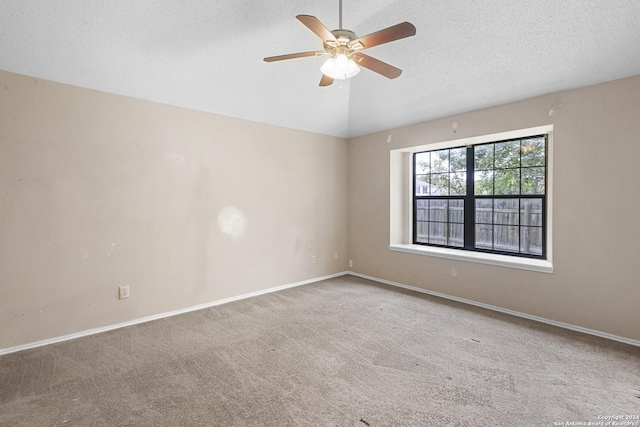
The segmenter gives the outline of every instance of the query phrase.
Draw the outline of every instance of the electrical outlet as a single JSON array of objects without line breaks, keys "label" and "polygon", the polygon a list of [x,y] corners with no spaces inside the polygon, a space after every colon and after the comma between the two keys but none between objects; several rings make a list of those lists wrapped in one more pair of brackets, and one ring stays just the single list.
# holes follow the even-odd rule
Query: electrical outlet
[{"label": "electrical outlet", "polygon": [[351,268],[353,267],[353,262],[354,261],[350,260],[348,262],[348,267]]},{"label": "electrical outlet", "polygon": [[338,258],[338,253],[339,252],[335,251],[333,257],[334,255],[334,260],[337,260]]},{"label": "electrical outlet", "polygon": [[315,264],[316,262],[316,257],[315,255],[311,255],[311,264]]},{"label": "electrical outlet", "polygon": [[457,267],[451,267],[451,277],[456,278],[458,277],[458,271]]},{"label": "electrical outlet", "polygon": [[119,286],[119,299],[123,299],[128,298],[130,297],[129,286],[130,285],[121,285],[123,286]]}]

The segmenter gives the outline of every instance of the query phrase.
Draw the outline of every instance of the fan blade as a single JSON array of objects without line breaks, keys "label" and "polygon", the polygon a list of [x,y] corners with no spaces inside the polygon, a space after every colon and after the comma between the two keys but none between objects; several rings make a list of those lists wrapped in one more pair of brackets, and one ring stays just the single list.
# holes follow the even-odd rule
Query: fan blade
[{"label": "fan blade", "polygon": [[334,81],[334,79],[330,77],[323,74],[321,80],[319,84],[319,86],[323,87],[331,85]]},{"label": "fan blade", "polygon": [[327,51],[307,51],[309,52],[304,52],[289,54],[282,55],[263,58],[265,62],[273,62],[283,60],[299,58],[305,57],[316,56],[327,54]]},{"label": "fan blade", "polygon": [[362,37],[352,41],[348,44],[350,48],[358,50],[367,49],[379,45],[404,38],[415,35],[416,33],[416,29],[414,25],[408,22],[404,22]]},{"label": "fan blade", "polygon": [[402,70],[384,62],[367,55],[363,53],[353,53],[352,57],[358,65],[359,65],[369,69],[390,79],[394,79],[400,76],[402,72]]},{"label": "fan blade", "polygon": [[337,43],[337,39],[335,37],[316,17],[308,15],[297,15],[296,18],[313,32],[324,41],[329,41]]}]

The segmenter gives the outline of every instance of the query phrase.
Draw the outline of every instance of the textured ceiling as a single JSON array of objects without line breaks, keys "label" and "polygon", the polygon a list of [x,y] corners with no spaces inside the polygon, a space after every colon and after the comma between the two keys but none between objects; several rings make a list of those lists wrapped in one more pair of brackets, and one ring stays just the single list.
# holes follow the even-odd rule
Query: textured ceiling
[{"label": "textured ceiling", "polygon": [[566,89],[580,87],[640,73],[640,0],[595,1],[591,0],[344,0],[343,26],[361,36],[406,20],[415,24],[418,35],[365,51],[369,54],[404,70],[399,79],[389,80],[365,69],[351,80],[325,88],[318,87],[323,56],[264,64],[262,57],[323,48],[320,40],[294,17],[298,14],[316,15],[330,30],[338,27],[338,0],[267,1],[243,0],[1,0],[0,5],[0,69],[46,79],[169,104],[298,129],[344,137],[356,136]]}]

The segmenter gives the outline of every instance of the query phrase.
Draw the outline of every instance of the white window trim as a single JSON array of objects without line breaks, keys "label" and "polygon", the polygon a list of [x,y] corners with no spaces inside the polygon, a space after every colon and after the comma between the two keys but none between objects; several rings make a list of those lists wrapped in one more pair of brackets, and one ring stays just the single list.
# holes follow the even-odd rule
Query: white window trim
[{"label": "white window trim", "polygon": [[[555,270],[553,266],[552,237],[553,223],[552,219],[553,207],[553,157],[552,153],[553,143],[553,124],[536,127],[468,138],[447,141],[399,149],[390,150],[390,240],[389,249],[395,251],[465,261],[551,273]],[[543,260],[446,248],[412,244],[413,204],[412,191],[413,168],[412,155],[416,152],[441,149],[492,142],[503,140],[534,136],[541,134],[548,134],[547,147],[547,162],[546,225],[547,259]]]}]

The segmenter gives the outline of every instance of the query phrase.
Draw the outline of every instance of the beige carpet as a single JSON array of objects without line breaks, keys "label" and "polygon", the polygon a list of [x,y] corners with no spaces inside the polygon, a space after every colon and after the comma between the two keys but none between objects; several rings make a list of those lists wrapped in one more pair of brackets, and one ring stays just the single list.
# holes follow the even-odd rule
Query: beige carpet
[{"label": "beige carpet", "polygon": [[0,426],[508,426],[552,426],[556,423],[601,421],[598,416],[640,415],[640,348],[559,329],[513,317],[381,285],[351,275],[58,344],[0,356]]}]

